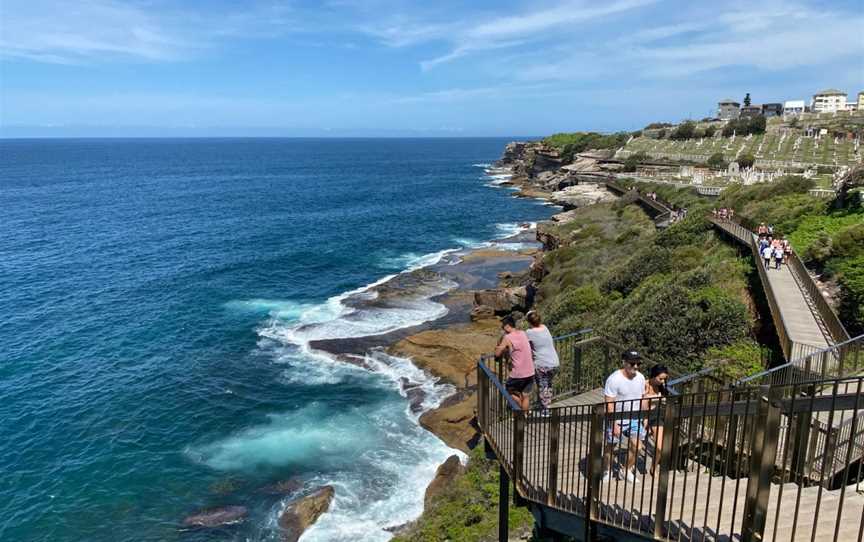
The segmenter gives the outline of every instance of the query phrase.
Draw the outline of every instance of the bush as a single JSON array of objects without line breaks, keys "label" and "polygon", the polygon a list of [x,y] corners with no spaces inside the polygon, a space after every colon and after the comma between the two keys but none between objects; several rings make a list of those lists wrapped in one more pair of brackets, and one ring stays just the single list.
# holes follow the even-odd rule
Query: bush
[{"label": "bush", "polygon": [[716,347],[709,349],[706,355],[706,366],[714,368],[713,376],[727,382],[734,381],[759,372],[765,368],[763,365],[762,350],[758,344],[751,339],[744,339],[723,347]]},{"label": "bush", "polygon": [[705,130],[705,137],[708,138],[714,137],[716,133],[716,129],[717,129],[715,125],[709,125]]},{"label": "bush", "polygon": [[859,255],[853,258],[837,259],[829,262],[828,268],[836,277],[838,284],[842,287],[839,301],[839,316],[853,337],[864,332],[864,255]]},{"label": "bush", "polygon": [[707,161],[707,165],[713,168],[721,169],[725,167],[726,163],[723,154],[719,152],[713,154],[709,157]]},{"label": "bush", "polygon": [[544,138],[543,142],[548,145],[557,148],[562,157],[566,160],[571,160],[575,154],[591,149],[614,149],[623,146],[629,138],[630,134],[626,132],[620,132],[612,134],[602,134],[594,132],[576,132],[572,133],[560,133]]},{"label": "bush", "polygon": [[743,154],[737,158],[737,162],[742,169],[754,167],[753,166],[755,162],[755,157],[751,154]]},{"label": "bush", "polygon": [[577,287],[572,287],[565,289],[562,293],[558,295],[556,301],[546,312],[545,319],[550,327],[555,327],[559,323],[569,318],[582,315],[587,312],[593,311],[602,305],[604,300],[603,296],[599,290],[592,285]]},{"label": "bush", "polygon": [[615,305],[606,313],[602,327],[619,342],[649,351],[654,359],[666,363],[677,372],[691,372],[702,368],[701,355],[710,348],[721,347],[745,339],[749,331],[749,319],[745,305],[729,293],[719,288],[703,284],[709,277],[708,270],[693,270],[683,277],[679,274],[655,275],[642,282],[632,294]]},{"label": "bush", "polygon": [[677,140],[685,140],[690,139],[694,137],[695,128],[695,124],[691,121],[686,121],[680,125],[669,135],[670,139]]},{"label": "bush", "polygon": [[627,157],[624,162],[624,166],[623,171],[628,172],[632,172],[636,171],[637,165],[650,159],[650,158],[644,151],[640,151]]},{"label": "bush", "polygon": [[[430,503],[417,522],[395,536],[392,542],[437,542],[443,540],[455,540],[469,542],[480,542],[494,539],[497,533],[498,523],[498,496],[499,473],[497,461],[485,459],[482,446],[477,446],[471,453],[466,473],[458,478]],[[529,533],[533,524],[533,517],[526,507],[517,507],[511,503],[509,511],[509,524],[511,531]]]}]

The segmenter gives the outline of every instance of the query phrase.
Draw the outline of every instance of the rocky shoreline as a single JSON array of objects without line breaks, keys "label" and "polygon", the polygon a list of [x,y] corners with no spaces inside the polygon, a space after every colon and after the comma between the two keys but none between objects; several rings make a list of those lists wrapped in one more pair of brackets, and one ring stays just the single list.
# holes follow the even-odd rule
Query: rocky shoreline
[{"label": "rocky shoreline", "polygon": [[[543,278],[543,257],[545,251],[557,248],[563,241],[555,236],[554,227],[574,219],[572,209],[616,199],[601,183],[611,177],[610,170],[604,168],[602,161],[611,155],[603,151],[580,154],[570,165],[565,165],[555,150],[538,143],[511,143],[506,148],[503,156],[491,169],[492,173],[510,177],[495,184],[515,187],[514,197],[539,199],[562,207],[562,211],[522,235],[531,235],[538,248],[524,252],[525,258],[507,270],[496,270],[497,284],[493,287],[460,292],[461,299],[470,298],[471,308],[466,319],[464,304],[458,315],[423,330],[400,337],[385,349],[391,355],[410,358],[416,366],[454,386],[457,391],[439,406],[422,414],[419,423],[451,447],[467,452],[477,444],[480,437],[476,423],[476,364],[481,355],[491,353],[500,337],[499,317],[512,312],[523,313],[532,307],[534,286]],[[463,261],[475,261],[480,268],[491,265],[498,259],[507,256],[499,251],[485,249],[474,251],[463,257]],[[444,464],[430,484],[426,500],[428,505],[430,492],[438,491],[453,475],[453,468]]]}]

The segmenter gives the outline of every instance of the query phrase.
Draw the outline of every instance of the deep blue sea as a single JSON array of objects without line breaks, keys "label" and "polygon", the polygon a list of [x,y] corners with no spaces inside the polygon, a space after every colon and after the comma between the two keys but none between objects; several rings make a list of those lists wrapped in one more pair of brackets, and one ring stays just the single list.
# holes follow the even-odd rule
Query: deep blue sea
[{"label": "deep blue sea", "polygon": [[[399,388],[400,377],[426,387],[429,408],[449,391],[405,360],[380,356],[374,373],[309,349],[309,339],[370,336],[438,317],[447,310],[427,295],[387,309],[359,311],[343,303],[348,297],[369,295],[368,286],[407,269],[438,261],[445,251],[515,232],[515,224],[546,218],[551,211],[534,201],[514,199],[482,167],[500,156],[507,139],[312,140],[288,139],[132,139],[128,140],[0,140],[0,539],[7,541],[279,540],[276,519],[287,497],[260,488],[291,478],[306,488],[328,483],[336,487],[334,504],[302,541],[378,541],[391,537],[383,528],[411,520],[421,512],[423,492],[439,463],[454,452],[419,426]],[[228,504],[249,507],[249,519],[238,525],[213,531],[180,530],[182,518],[201,509]]]}]

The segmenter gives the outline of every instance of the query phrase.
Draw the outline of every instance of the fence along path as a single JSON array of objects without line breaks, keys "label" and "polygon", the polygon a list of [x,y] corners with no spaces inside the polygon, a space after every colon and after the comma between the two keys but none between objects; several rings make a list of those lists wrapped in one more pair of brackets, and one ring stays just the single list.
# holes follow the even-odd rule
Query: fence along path
[{"label": "fence along path", "polygon": [[[738,223],[713,217],[709,219],[717,228],[751,249],[763,286],[784,356],[788,362],[802,358],[810,354],[849,340],[848,334],[807,272],[797,255],[792,254],[787,264],[783,264],[779,269],[765,270],[758,252],[757,237],[752,231]],[[827,374],[834,374],[829,364],[821,369]]]}]

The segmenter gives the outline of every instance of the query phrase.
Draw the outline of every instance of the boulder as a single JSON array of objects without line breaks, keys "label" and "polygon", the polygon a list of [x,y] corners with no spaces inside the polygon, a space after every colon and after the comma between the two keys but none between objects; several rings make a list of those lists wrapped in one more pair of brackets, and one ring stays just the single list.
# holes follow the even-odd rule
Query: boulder
[{"label": "boulder", "polygon": [[477,398],[473,393],[467,393],[462,396],[460,402],[443,406],[422,415],[419,420],[420,425],[440,438],[450,447],[459,449],[467,453],[475,445],[478,438],[478,432],[476,427],[475,414]]},{"label": "boulder", "polygon": [[588,206],[593,204],[602,202],[615,201],[617,198],[606,190],[605,186],[601,184],[587,183],[567,187],[551,194],[550,198],[553,203],[563,206],[565,210]]},{"label": "boulder", "polygon": [[515,287],[513,288],[501,288],[481,290],[474,293],[474,302],[475,306],[488,306],[497,314],[508,314],[518,308],[525,308],[528,294],[525,287]]},{"label": "boulder", "polygon": [[308,495],[290,503],[279,517],[279,526],[284,530],[282,539],[287,542],[297,542],[302,534],[324,513],[328,510],[335,493],[334,487],[328,485],[320,488]]},{"label": "boulder", "polygon": [[484,305],[474,306],[470,314],[470,317],[472,321],[495,318],[495,310],[488,306]]},{"label": "boulder", "polygon": [[443,463],[438,468],[435,476],[432,481],[427,487],[424,500],[425,506],[428,508],[433,499],[443,492],[446,487],[453,483],[456,478],[464,472],[464,468],[458,456],[452,455]]},{"label": "boulder", "polygon": [[186,517],[183,522],[184,527],[203,528],[211,528],[234,524],[242,522],[245,518],[248,512],[246,507],[233,505],[213,509],[203,510],[193,515]]}]

